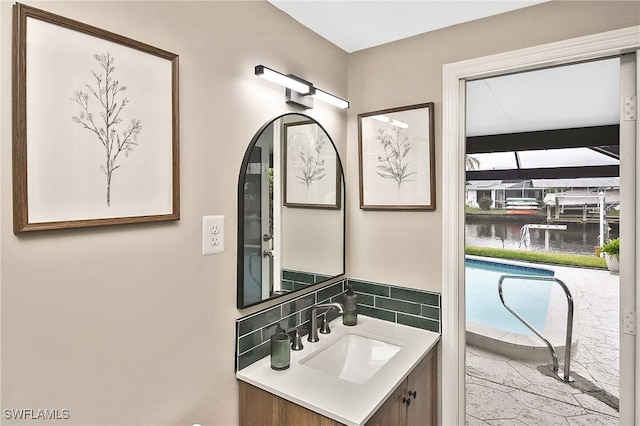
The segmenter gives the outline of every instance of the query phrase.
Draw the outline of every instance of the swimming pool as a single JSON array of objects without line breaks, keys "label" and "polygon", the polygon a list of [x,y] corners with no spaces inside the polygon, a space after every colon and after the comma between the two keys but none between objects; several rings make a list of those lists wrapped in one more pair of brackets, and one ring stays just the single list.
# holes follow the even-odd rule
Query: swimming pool
[{"label": "swimming pool", "polygon": [[[522,334],[534,334],[506,309],[500,300],[498,292],[498,281],[502,275],[553,276],[555,271],[548,269],[538,268],[467,258],[465,279],[466,283],[466,315],[468,321],[511,332]],[[505,279],[503,283],[503,293],[505,302],[534,326],[537,330],[544,330],[551,291],[552,283],[543,281]]]},{"label": "swimming pool", "polygon": [[[560,278],[552,268],[541,268],[534,264],[496,260],[491,261],[475,256],[466,256],[466,340],[468,344],[517,359],[536,361],[549,361],[550,353],[544,342],[540,339],[503,307],[498,294],[498,281],[502,275],[533,275]],[[504,279],[503,284],[503,293],[506,303],[533,325],[552,343],[559,357],[563,357],[566,341],[567,299],[561,287],[551,282],[528,280],[520,280]],[[575,350],[579,334],[575,320],[573,326],[572,346]],[[576,303],[574,283],[563,280],[571,292]]]}]

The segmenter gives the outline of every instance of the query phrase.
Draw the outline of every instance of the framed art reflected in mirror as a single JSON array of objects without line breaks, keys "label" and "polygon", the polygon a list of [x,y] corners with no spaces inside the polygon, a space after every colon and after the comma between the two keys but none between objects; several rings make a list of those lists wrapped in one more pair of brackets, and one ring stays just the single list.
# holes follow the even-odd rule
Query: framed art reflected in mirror
[{"label": "framed art reflected in mirror", "polygon": [[284,165],[283,169],[284,177],[284,206],[291,207],[325,208],[336,209],[340,208],[340,177],[337,165],[337,154],[330,139],[323,129],[314,122],[302,122],[284,124]]}]

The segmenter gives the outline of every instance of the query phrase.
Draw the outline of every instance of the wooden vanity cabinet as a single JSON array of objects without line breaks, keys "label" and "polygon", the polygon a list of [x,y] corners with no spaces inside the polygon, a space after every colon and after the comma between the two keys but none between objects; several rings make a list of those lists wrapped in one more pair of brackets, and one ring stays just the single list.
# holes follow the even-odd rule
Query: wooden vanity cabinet
[{"label": "wooden vanity cabinet", "polygon": [[399,386],[366,424],[366,426],[413,425],[436,425],[438,416],[437,407],[437,351],[434,347]]},{"label": "wooden vanity cabinet", "polygon": [[[369,426],[436,425],[438,416],[437,409],[437,349],[433,348],[391,395],[365,425]],[[287,425],[296,426],[300,425],[311,426],[338,426],[342,424],[326,417],[244,382],[240,380],[240,424],[244,426],[282,426]]]},{"label": "wooden vanity cabinet", "polygon": [[240,426],[315,426],[343,426],[342,424],[296,404],[242,381],[240,381]]}]

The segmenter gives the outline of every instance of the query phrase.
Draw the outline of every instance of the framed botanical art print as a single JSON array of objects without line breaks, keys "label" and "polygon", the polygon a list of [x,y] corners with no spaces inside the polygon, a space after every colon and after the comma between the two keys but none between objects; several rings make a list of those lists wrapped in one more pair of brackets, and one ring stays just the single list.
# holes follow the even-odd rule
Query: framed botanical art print
[{"label": "framed botanical art print", "polygon": [[316,123],[310,121],[304,122],[288,123],[284,125],[284,202],[284,206],[293,207],[339,209],[341,197],[340,190],[340,170],[338,166],[337,154],[330,139],[322,127]]},{"label": "framed botanical art print", "polygon": [[140,42],[28,6],[16,3],[14,10],[13,108],[14,112],[13,156],[14,232],[86,227],[179,219],[178,56]]},{"label": "framed botanical art print", "polygon": [[360,204],[361,209],[396,210],[435,210],[435,178],[434,103],[420,104],[359,114],[358,119],[359,140]]}]

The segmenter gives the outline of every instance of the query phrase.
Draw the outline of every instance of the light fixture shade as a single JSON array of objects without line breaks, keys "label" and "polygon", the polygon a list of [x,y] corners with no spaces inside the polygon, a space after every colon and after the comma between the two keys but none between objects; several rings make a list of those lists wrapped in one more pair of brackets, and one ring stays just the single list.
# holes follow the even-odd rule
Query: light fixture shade
[{"label": "light fixture shade", "polygon": [[385,115],[376,115],[374,116],[368,117],[377,120],[384,123],[389,123],[394,126],[402,128],[408,128],[409,126],[406,122],[400,121],[402,120],[393,119]]},{"label": "light fixture shade", "polygon": [[396,119],[392,119],[391,122],[392,125],[398,127],[403,128],[407,128],[409,127],[408,123]]},{"label": "light fixture shade", "polygon": [[307,94],[311,92],[313,88],[312,85],[286,75],[280,73],[262,65],[257,65],[255,68],[255,75],[259,76],[268,80],[276,83],[302,94]]},{"label": "light fixture shade", "polygon": [[374,115],[376,116],[371,116],[370,118],[384,123],[388,123],[392,120],[390,118],[384,115]]},{"label": "light fixture shade", "polygon": [[293,105],[307,109],[313,108],[313,97],[342,109],[349,109],[349,102],[319,89],[315,88],[312,83],[292,74],[286,75],[262,65],[257,65],[255,68],[255,75],[284,86],[287,89],[285,94],[286,102]]},{"label": "light fixture shade", "polygon": [[316,88],[315,89],[315,93],[312,95],[316,98],[322,101],[333,105],[339,108],[345,109],[349,108],[349,102]]}]

